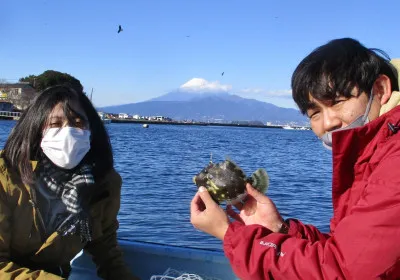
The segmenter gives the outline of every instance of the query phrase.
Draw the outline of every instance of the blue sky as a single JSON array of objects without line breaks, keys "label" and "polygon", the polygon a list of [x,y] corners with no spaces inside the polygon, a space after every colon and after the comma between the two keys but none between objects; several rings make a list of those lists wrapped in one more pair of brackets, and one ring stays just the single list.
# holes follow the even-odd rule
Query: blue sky
[{"label": "blue sky", "polygon": [[[354,37],[367,46],[379,48],[387,52],[391,58],[400,57],[399,0],[376,1],[366,0],[329,1],[204,0],[0,0],[0,35],[0,59],[1,63],[0,78],[13,82],[20,78],[31,74],[38,75],[48,69],[68,73],[80,80],[87,92],[93,91],[93,101],[96,106],[123,104],[144,101],[177,89],[184,85],[198,89],[198,81],[208,88],[223,89],[247,98],[253,98],[285,107],[295,107],[290,97],[290,78],[295,67],[310,51],[332,39],[343,37]],[[123,26],[124,31],[117,35],[118,24]]]}]

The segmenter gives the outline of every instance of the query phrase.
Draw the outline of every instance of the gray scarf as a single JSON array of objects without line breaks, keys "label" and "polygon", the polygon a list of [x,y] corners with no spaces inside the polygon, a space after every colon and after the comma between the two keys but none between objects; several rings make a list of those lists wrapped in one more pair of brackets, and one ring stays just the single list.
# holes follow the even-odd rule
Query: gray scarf
[{"label": "gray scarf", "polygon": [[46,158],[44,158],[40,168],[39,173],[46,187],[56,194],[61,200],[70,214],[57,228],[57,232],[63,236],[71,234],[79,234],[82,242],[86,242],[91,241],[90,222],[87,206],[89,198],[90,198],[89,191],[95,182],[92,172],[92,166],[88,164],[82,164],[72,170],[65,170],[59,168]]}]

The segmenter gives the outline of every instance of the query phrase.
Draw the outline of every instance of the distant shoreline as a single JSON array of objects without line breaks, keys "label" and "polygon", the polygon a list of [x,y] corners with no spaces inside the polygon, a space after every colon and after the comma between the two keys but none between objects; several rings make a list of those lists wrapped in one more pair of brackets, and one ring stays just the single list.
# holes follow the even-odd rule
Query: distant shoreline
[{"label": "distant shoreline", "polygon": [[[224,123],[199,122],[190,122],[168,121],[155,121],[145,120],[123,119],[111,119],[111,123],[118,123],[129,124],[133,123],[144,124],[167,125],[180,125],[203,126],[214,126],[237,127],[242,127],[265,128],[269,128],[282,129],[288,125],[268,125],[246,124]],[[289,126],[294,130],[301,130],[302,127],[304,131],[305,130],[310,130],[310,127],[300,126]],[[0,116],[0,120],[16,120],[12,118]]]},{"label": "distant shoreline", "polygon": [[[282,128],[288,125],[273,125],[239,124],[225,123],[193,122],[189,122],[167,121],[155,121],[143,120],[123,119],[111,119],[111,123],[127,123],[125,124],[132,123],[146,124],[167,125],[178,125],[211,126],[218,126],[239,127],[243,127],[266,128],[271,128],[284,129]],[[293,129],[298,130],[304,126],[291,126]],[[309,126],[304,128],[307,128],[304,130],[310,130]]]}]

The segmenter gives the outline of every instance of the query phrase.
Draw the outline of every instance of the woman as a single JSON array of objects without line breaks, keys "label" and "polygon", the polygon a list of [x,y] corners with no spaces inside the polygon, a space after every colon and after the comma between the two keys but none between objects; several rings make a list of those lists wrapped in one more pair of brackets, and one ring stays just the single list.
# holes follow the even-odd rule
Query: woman
[{"label": "woman", "polygon": [[138,279],[131,274],[123,261],[122,253],[117,244],[116,233],[118,226],[117,215],[120,203],[121,178],[113,168],[113,157],[109,138],[104,126],[91,102],[84,94],[66,86],[56,86],[44,90],[26,110],[10,134],[0,158],[0,279],[66,279],[71,271],[70,262],[79,251],[83,249],[91,255],[96,264],[99,276],[104,279]]}]

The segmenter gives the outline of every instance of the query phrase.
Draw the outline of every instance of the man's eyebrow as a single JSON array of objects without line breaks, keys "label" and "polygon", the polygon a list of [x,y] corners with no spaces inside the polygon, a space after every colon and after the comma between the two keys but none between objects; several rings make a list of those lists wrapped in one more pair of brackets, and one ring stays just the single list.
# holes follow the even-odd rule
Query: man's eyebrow
[{"label": "man's eyebrow", "polygon": [[319,108],[319,106],[314,102],[310,101],[307,103],[306,110],[307,110]]}]

